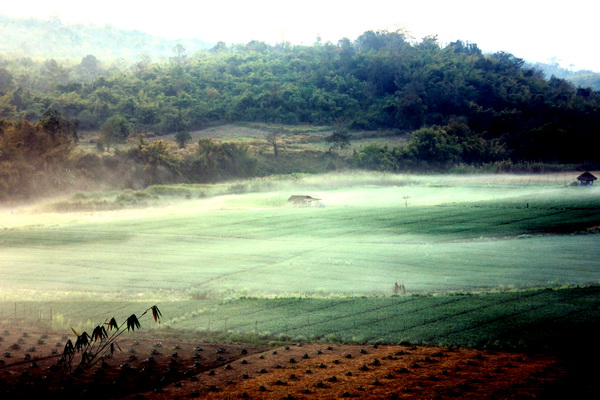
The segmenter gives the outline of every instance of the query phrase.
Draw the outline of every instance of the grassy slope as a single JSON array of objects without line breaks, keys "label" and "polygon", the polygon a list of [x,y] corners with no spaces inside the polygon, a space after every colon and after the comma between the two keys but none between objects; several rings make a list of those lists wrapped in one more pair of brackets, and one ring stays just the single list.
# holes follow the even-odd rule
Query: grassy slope
[{"label": "grassy slope", "polygon": [[[197,300],[163,301],[159,303],[164,318],[163,325],[197,338],[202,337],[217,341],[270,341],[372,343],[408,343],[445,346],[484,347],[538,351],[560,351],[583,345],[599,333],[600,303],[600,285],[577,288],[537,289],[432,295],[409,295],[370,297],[341,297],[315,298],[287,297],[271,299],[261,298],[242,298],[234,300]],[[26,317],[60,331],[69,332],[72,326],[79,331],[87,330],[113,316],[121,322],[131,314],[143,311],[149,304],[131,301],[97,301],[88,299],[84,301],[0,302],[0,319],[5,325],[11,323],[15,315],[20,320]],[[143,329],[153,329],[157,327],[146,324]]]},{"label": "grassy slope", "polygon": [[[334,204],[330,207],[307,209],[280,207],[255,209],[253,202],[274,202],[273,198],[250,195],[232,197],[219,208],[208,211],[179,209],[172,214],[132,214],[120,218],[0,232],[3,285],[40,290],[149,293],[159,290],[184,296],[199,292],[234,292],[241,295],[283,294],[290,293],[390,294],[394,281],[404,281],[410,291],[468,290],[474,287],[511,287],[598,283],[596,235],[554,235],[580,231],[600,225],[600,213],[593,207],[595,198],[583,196],[571,188],[528,194],[529,209],[518,191],[508,199],[426,205],[430,198],[444,195],[448,188],[376,188],[367,190],[343,190],[323,191],[320,196]],[[404,193],[411,193],[411,207],[391,206]],[[283,206],[288,194],[274,194]],[[362,201],[369,196],[380,199],[371,203]],[[480,191],[470,190],[469,199]],[[549,199],[547,195],[558,196],[558,200]]]},{"label": "grassy slope", "polygon": [[[598,284],[598,235],[571,235],[600,225],[600,213],[596,209],[598,196],[595,189],[502,187],[470,186],[464,184],[445,186],[399,186],[324,190],[310,192],[324,199],[325,208],[301,209],[285,207],[288,191],[225,197],[221,200],[204,200],[140,213],[115,213],[116,218],[82,219],[56,225],[40,221],[42,226],[0,231],[0,250],[3,293],[10,299],[12,295],[57,296],[75,292],[83,296],[80,302],[45,304],[23,303],[17,314],[47,319],[52,306],[56,325],[59,314],[64,324],[101,320],[128,305],[102,302],[92,306],[90,299],[108,300],[117,297],[159,302],[173,327],[285,338],[398,342],[404,340],[432,343],[475,345],[497,342],[506,345],[537,342],[539,327],[587,327],[598,313],[598,291],[516,291],[495,294],[380,297],[359,297],[363,295],[391,295],[394,280],[404,281],[409,293],[467,291],[477,288],[514,288]],[[259,299],[190,301],[190,297],[234,298],[242,296],[281,297],[286,299]],[[10,319],[15,312],[12,301],[0,305],[0,319]],[[409,196],[409,207],[404,206],[403,196]],[[319,298],[298,298],[313,293]]]},{"label": "grassy slope", "polygon": [[559,339],[574,338],[597,328],[597,318],[600,314],[600,287],[590,287],[582,289],[534,290],[432,296],[362,297],[327,299],[286,298],[273,300],[255,299],[243,299],[210,307],[190,307],[185,315],[168,322],[174,327],[199,331],[212,330],[227,332],[231,335],[252,333],[285,340],[304,341],[319,340],[362,343],[371,342],[400,343],[404,341],[434,345],[523,347],[551,348]]}]

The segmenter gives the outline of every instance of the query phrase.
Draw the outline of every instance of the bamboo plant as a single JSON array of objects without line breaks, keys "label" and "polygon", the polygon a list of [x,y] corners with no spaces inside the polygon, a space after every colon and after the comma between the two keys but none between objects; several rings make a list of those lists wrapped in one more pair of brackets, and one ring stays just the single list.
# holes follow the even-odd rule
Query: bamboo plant
[{"label": "bamboo plant", "polygon": [[71,339],[67,340],[61,357],[58,362],[59,368],[65,373],[70,374],[74,371],[73,367],[78,355],[82,356],[76,366],[76,370],[84,370],[91,367],[103,359],[106,355],[114,353],[116,349],[122,351],[116,340],[126,331],[134,331],[141,328],[140,319],[150,311],[151,311],[154,322],[159,323],[162,315],[158,307],[155,305],[147,309],[138,318],[134,313],[122,323],[118,324],[114,317],[95,327],[91,335],[86,332],[79,334],[75,329],[71,328],[76,337],[74,345]]}]

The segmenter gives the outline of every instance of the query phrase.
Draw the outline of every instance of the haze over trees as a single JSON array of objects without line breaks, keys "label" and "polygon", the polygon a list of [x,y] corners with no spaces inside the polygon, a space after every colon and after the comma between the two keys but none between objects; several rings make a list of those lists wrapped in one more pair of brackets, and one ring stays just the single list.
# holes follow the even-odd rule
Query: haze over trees
[{"label": "haze over trees", "polygon": [[579,70],[575,71],[561,67],[556,63],[552,63],[550,64],[537,62],[528,65],[529,67],[539,69],[548,77],[552,76],[569,81],[575,85],[596,90],[600,90],[600,73],[589,70]]},{"label": "haze over trees", "polygon": [[[152,145],[142,139],[133,150],[112,156],[68,153],[69,146],[58,147],[75,171],[85,170],[85,176],[106,180],[110,174],[98,172],[98,165],[115,170],[125,162],[147,167],[127,169],[135,176],[150,171],[142,182],[187,181],[197,182],[278,171],[262,166],[246,145],[202,141],[193,155],[186,151],[187,132],[215,124],[247,121],[293,125],[301,124],[334,126],[330,141],[331,149],[347,148],[348,132],[363,130],[386,130],[398,135],[412,133],[406,148],[391,148],[374,144],[363,147],[347,160],[349,166],[382,170],[444,168],[461,163],[479,165],[498,161],[572,163],[593,166],[598,164],[597,148],[600,143],[600,93],[588,87],[578,87],[563,79],[548,76],[508,53],[484,54],[476,45],[459,41],[442,46],[434,36],[415,41],[401,31],[367,31],[354,40],[343,38],[334,44],[318,41],[309,46],[281,43],[274,45],[253,41],[243,45],[230,45],[220,42],[209,50],[190,53],[181,43],[172,48],[170,59],[155,61],[147,54],[132,62],[106,62],[92,53],[76,61],[51,58],[44,60],[10,56],[0,57],[0,118],[4,118],[2,140],[11,142],[6,132],[37,129],[40,135],[50,135],[44,127],[19,121],[41,121],[49,110],[85,130],[101,131],[99,148],[109,151],[113,145],[140,134],[178,134],[179,150],[169,144]],[[17,146],[8,147],[0,156],[6,196],[9,185]],[[274,134],[269,140],[275,158],[281,159],[281,140]]]},{"label": "haze over trees", "polygon": [[71,172],[68,168],[77,138],[76,133],[76,122],[66,119],[54,112],[49,112],[44,114],[43,118],[35,124],[24,120],[16,121],[0,120],[0,199],[6,197],[26,197],[33,194],[41,194],[52,186],[62,188],[67,187],[73,177]]},{"label": "haze over trees", "polygon": [[18,57],[47,58],[62,58],[66,57],[79,59],[91,54],[98,58],[114,60],[119,59],[135,59],[141,54],[151,54],[156,57],[166,58],[172,55],[172,48],[178,43],[193,51],[208,49],[214,45],[200,40],[188,39],[182,39],[175,41],[136,31],[127,31],[115,28],[109,25],[101,26],[77,24],[73,25],[64,23],[57,17],[53,17],[48,20],[42,20],[31,18],[25,19],[13,18],[0,15],[0,37],[5,39],[0,42],[0,53]]}]

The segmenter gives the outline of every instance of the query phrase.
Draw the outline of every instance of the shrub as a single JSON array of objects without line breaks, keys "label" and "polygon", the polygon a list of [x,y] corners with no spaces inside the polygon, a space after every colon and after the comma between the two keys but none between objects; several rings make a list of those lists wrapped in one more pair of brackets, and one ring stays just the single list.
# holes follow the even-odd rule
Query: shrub
[{"label": "shrub", "polygon": [[150,195],[163,196],[182,197],[191,196],[192,193],[190,189],[185,187],[174,185],[152,185],[145,189],[145,192]]}]

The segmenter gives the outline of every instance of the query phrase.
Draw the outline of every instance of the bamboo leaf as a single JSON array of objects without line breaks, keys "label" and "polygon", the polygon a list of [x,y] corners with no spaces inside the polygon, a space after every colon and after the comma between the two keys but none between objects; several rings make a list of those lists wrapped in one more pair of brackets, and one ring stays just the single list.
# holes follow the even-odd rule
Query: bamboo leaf
[{"label": "bamboo leaf", "polygon": [[133,314],[127,319],[126,324],[127,322],[127,328],[128,332],[130,330],[134,331],[135,329],[139,329],[140,327],[141,326],[139,321],[135,314]]},{"label": "bamboo leaf", "polygon": [[79,335],[76,341],[75,346],[75,350],[78,351],[86,347],[90,344],[90,336],[86,333],[88,332],[84,332],[80,335]]},{"label": "bamboo leaf", "polygon": [[153,318],[155,322],[159,322],[160,319],[162,315],[160,311],[156,305],[155,305],[150,308],[152,312]]},{"label": "bamboo leaf", "polygon": [[107,323],[108,327],[108,330],[117,329],[118,329],[118,325],[114,317]]},{"label": "bamboo leaf", "polygon": [[108,337],[108,335],[106,329],[102,326],[98,325],[94,330],[92,334],[92,339],[95,341],[99,340],[102,341]]},{"label": "bamboo leaf", "polygon": [[66,343],[63,351],[63,355],[65,356],[69,356],[73,355],[75,351],[72,341],[69,338]]}]

